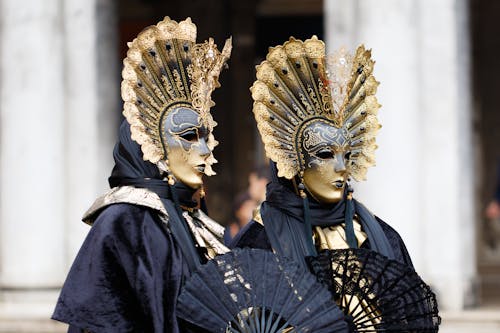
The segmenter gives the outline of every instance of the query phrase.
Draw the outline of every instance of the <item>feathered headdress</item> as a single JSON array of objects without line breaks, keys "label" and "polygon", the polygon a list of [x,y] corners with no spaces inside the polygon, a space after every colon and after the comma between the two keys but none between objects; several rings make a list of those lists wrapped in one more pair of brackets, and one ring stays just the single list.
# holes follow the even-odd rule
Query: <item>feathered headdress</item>
[{"label": "feathered headdress", "polygon": [[254,100],[253,110],[262,139],[264,143],[267,156],[277,164],[278,176],[291,179],[305,169],[304,158],[300,150],[301,132],[308,123],[317,119],[328,122],[343,132],[342,136],[347,137],[350,158],[346,165],[347,173],[357,180],[365,179],[367,168],[374,165],[375,135],[380,127],[376,115],[380,106],[375,96],[378,83],[372,74],[374,62],[371,58],[371,51],[365,49],[363,45],[359,46],[353,56],[342,50],[329,57],[325,55],[325,43],[314,36],[304,42],[293,37],[282,45],[270,49],[266,59],[257,68],[257,79],[251,88],[252,96]]},{"label": "feathered headdress", "polygon": [[[192,23],[190,17],[178,23],[165,16],[165,19],[154,26],[150,26],[143,30],[132,42],[128,43],[129,48],[122,73],[123,79],[121,89],[124,106],[123,113],[130,125],[132,138],[140,144],[143,152],[143,158],[155,164],[166,158],[166,144],[163,131],[163,122],[167,113],[175,108],[183,106],[195,110],[200,116],[203,123],[211,131],[216,124],[210,113],[210,109],[214,104],[211,98],[211,94],[215,88],[219,87],[218,77],[231,52],[231,39],[227,40],[221,53],[217,48],[212,38],[202,43],[196,44],[196,25]],[[217,143],[211,135],[208,145],[211,150]]]}]

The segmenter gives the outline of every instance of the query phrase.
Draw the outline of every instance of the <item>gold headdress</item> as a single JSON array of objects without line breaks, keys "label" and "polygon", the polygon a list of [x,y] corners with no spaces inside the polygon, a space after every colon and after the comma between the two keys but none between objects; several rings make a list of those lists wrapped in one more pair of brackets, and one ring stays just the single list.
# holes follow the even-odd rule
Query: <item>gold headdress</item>
[{"label": "gold headdress", "polygon": [[303,157],[299,147],[301,132],[305,124],[317,119],[326,121],[345,133],[350,154],[350,158],[346,165],[347,173],[357,180],[365,179],[367,168],[374,164],[375,136],[380,127],[376,115],[380,106],[375,96],[378,83],[372,75],[374,62],[371,58],[371,50],[365,50],[363,45],[359,46],[353,57],[342,50],[329,57],[325,56],[325,44],[315,36],[304,42],[293,38],[281,45],[270,49],[266,59],[257,68],[257,79],[251,89],[254,101],[253,110],[262,139],[264,143],[267,156],[277,164],[278,176],[290,179],[304,170]]},{"label": "gold headdress", "polygon": [[[211,99],[211,94],[215,88],[219,87],[218,77],[231,52],[231,39],[227,40],[221,53],[217,48],[212,38],[202,43],[196,44],[196,25],[192,23],[190,17],[178,23],[166,17],[155,26],[150,26],[143,30],[132,42],[128,43],[129,48],[122,73],[123,79],[121,89],[122,97],[124,101],[124,109],[123,113],[130,125],[132,139],[141,145],[144,160],[156,163],[166,158],[166,146],[163,130],[163,122],[167,113],[175,108],[183,106],[193,109],[199,114],[202,121],[211,131],[216,124],[210,113],[210,108],[215,104]],[[212,149],[217,143],[212,135],[207,145]]]}]

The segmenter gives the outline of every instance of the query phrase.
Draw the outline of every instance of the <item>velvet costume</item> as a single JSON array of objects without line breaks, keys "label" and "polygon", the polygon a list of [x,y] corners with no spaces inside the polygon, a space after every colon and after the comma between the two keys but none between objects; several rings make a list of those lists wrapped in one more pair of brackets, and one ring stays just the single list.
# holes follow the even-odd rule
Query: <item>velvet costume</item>
[{"label": "velvet costume", "polygon": [[[120,131],[120,140],[114,151],[115,166],[109,180],[112,187],[127,185],[146,189],[158,194],[168,214],[168,224],[161,220],[161,212],[144,205],[132,204],[125,198],[123,203],[116,203],[105,206],[91,217],[95,220],[72,266],[61,292],[54,314],[52,318],[70,324],[69,332],[81,332],[85,330],[95,333],[108,332],[203,332],[183,322],[179,323],[176,317],[176,302],[181,286],[192,270],[190,261],[199,260],[204,257],[194,248],[192,237],[185,233],[181,236],[186,237],[189,246],[181,245],[172,229],[173,223],[183,223],[183,219],[176,208],[168,191],[168,184],[161,179],[157,167],[149,162],[143,161],[140,146],[131,139],[128,123],[123,122]],[[191,197],[193,192],[181,184],[176,184],[178,199],[183,205],[194,206]],[[186,256],[184,251],[194,252],[198,257]]]}]

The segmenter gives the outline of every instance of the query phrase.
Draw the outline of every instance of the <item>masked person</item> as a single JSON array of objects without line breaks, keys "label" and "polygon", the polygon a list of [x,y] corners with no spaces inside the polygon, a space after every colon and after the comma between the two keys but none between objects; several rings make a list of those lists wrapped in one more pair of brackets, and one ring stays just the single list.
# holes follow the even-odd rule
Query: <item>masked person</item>
[{"label": "masked person", "polygon": [[198,204],[194,199],[203,189],[203,175],[213,176],[212,164],[216,162],[211,152],[217,144],[212,133],[215,123],[209,111],[214,104],[211,98],[212,91],[219,86],[218,76],[231,52],[231,40],[219,52],[212,39],[196,45],[196,27],[189,18],[178,23],[166,17],[163,21],[144,30],[130,43],[122,74],[122,92],[125,120],[120,129],[119,141],[114,150],[115,165],[109,180],[111,190],[95,202],[83,218],[92,227],[77,256],[60,294],[53,318],[70,324],[69,332],[194,332],[187,323],[180,323],[176,317],[177,297],[184,280],[200,265],[216,255],[228,251],[222,243],[223,228],[198,209]]},{"label": "masked person", "polygon": [[411,266],[411,261],[404,244],[397,232],[373,214],[353,197],[349,184],[350,179],[364,180],[368,168],[374,164],[375,136],[380,126],[376,117],[379,106],[375,94],[378,84],[372,74],[374,63],[369,52],[361,45],[353,56],[342,50],[326,57],[324,43],[314,36],[304,42],[292,38],[282,45],[270,49],[266,59],[257,68],[257,79],[251,89],[254,101],[253,112],[268,156],[271,160],[272,179],[267,188],[266,200],[250,225],[233,243],[238,247],[254,247],[271,249],[278,254],[304,263],[304,257],[314,255],[320,250],[362,247],[374,250],[390,258]]}]

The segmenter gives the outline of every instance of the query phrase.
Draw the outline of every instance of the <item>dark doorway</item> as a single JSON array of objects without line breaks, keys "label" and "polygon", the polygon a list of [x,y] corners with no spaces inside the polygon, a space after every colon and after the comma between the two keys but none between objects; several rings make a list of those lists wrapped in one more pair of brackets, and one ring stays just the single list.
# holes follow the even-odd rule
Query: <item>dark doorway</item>
[{"label": "dark doorway", "polygon": [[488,0],[470,0],[470,4],[472,40],[472,58],[475,130],[479,140],[478,159],[478,165],[481,177],[479,184],[478,195],[479,219],[477,245],[478,270],[480,281],[480,295],[482,304],[500,303],[500,218],[492,219],[485,218],[485,210],[489,202],[493,199],[499,183],[500,171],[500,105],[497,99],[500,91],[498,57],[500,50],[500,26],[497,21],[500,14],[500,2]]},{"label": "dark doorway", "polygon": [[314,35],[318,36],[318,38],[323,39],[324,31],[322,14],[317,15],[299,16],[261,16],[257,17],[256,39],[256,53],[257,57],[263,59],[267,53],[269,47],[283,44],[286,41],[292,36],[298,39],[305,40]]}]

